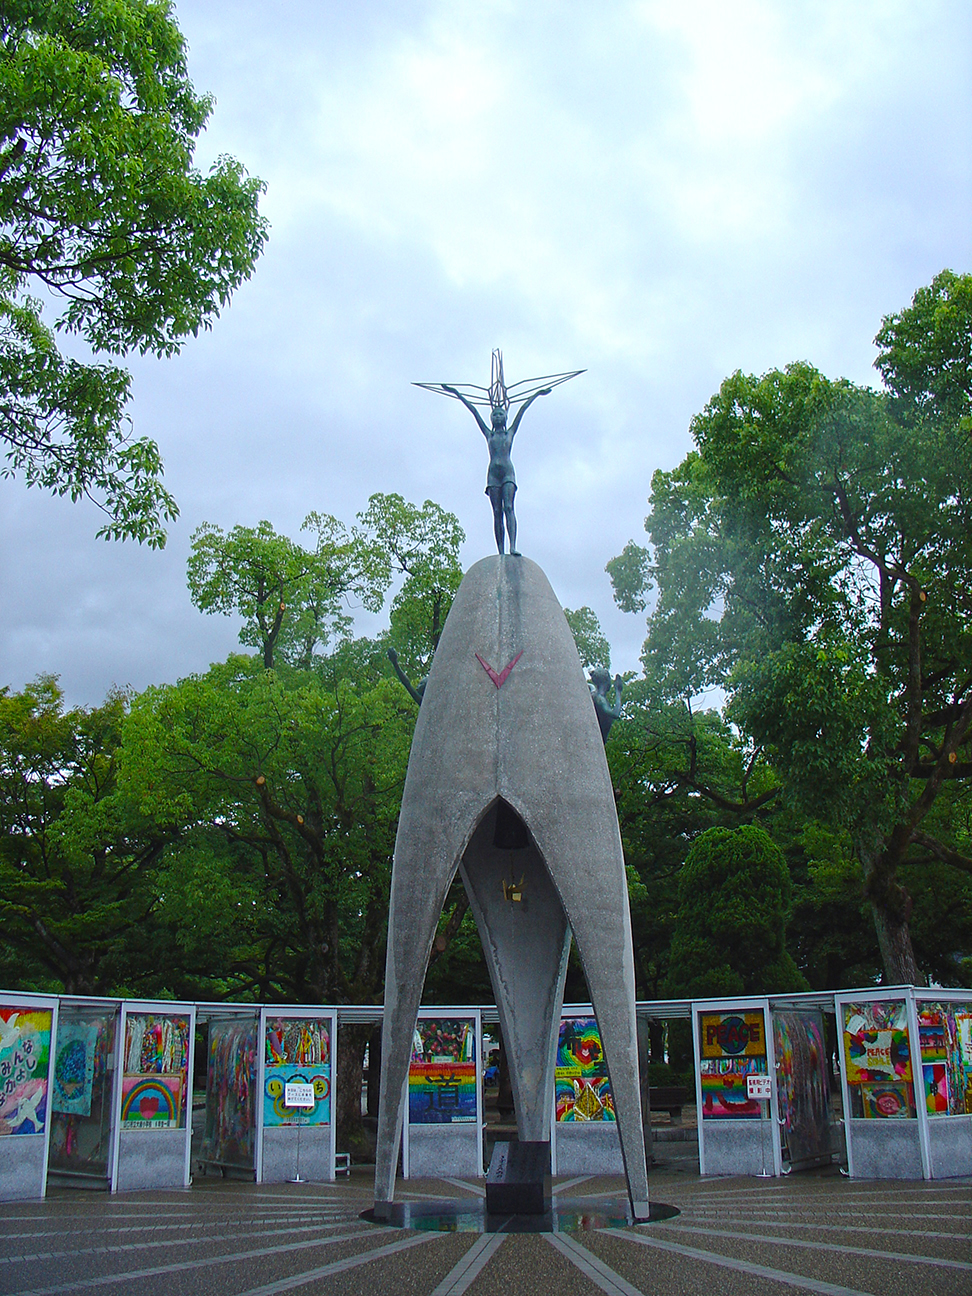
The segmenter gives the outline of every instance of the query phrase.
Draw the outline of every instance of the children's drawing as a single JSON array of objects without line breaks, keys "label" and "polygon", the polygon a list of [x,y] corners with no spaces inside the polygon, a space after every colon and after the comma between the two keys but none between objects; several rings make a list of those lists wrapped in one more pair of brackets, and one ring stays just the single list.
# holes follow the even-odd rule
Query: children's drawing
[{"label": "children's drawing", "polygon": [[555,1073],[556,1118],[558,1122],[598,1121],[611,1122],[616,1120],[609,1078],[597,1021],[592,1017],[574,1018],[566,1017],[560,1022]]},{"label": "children's drawing", "polygon": [[46,1128],[48,1081],[52,1017],[52,1010],[6,1006],[0,1008],[0,1135],[43,1134]]},{"label": "children's drawing", "polygon": [[450,1124],[473,1123],[477,1118],[477,1085],[475,1055],[475,1019],[419,1018],[414,1033],[408,1083],[408,1119],[411,1124]]},{"label": "children's drawing", "polygon": [[90,1022],[59,1020],[55,1056],[53,1084],[52,1109],[54,1113],[87,1117],[91,1113],[95,1060],[99,1028]]}]

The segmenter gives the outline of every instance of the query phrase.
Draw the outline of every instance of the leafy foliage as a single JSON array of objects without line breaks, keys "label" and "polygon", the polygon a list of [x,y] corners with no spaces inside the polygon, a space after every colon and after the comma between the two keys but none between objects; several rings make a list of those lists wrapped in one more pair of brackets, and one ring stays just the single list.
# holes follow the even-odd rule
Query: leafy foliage
[{"label": "leafy foliage", "polygon": [[601,667],[606,670],[610,670],[610,646],[601,628],[598,618],[591,608],[583,606],[575,611],[565,608],[564,612],[574,638],[583,668]]},{"label": "leafy foliage", "polygon": [[376,565],[386,583],[399,576],[404,578],[390,606],[390,636],[405,670],[419,676],[427,672],[455,594],[463,577],[458,552],[466,537],[455,515],[427,499],[419,509],[396,494],[374,494],[369,499],[368,508],[357,517],[375,555]]},{"label": "leafy foliage", "polygon": [[352,597],[377,613],[395,576],[405,577],[390,606],[391,635],[409,668],[426,671],[462,574],[457,551],[465,537],[454,515],[427,500],[420,510],[397,495],[374,494],[358,520],[360,525],[350,529],[331,515],[315,512],[306,518],[302,529],[317,536],[311,549],[276,533],[267,520],[255,528],[237,526],[227,533],[206,522],[193,534],[187,578],[193,602],[202,612],[241,615],[240,643],[259,649],[266,669],[282,663],[309,670],[328,647],[347,640],[352,620],[346,609]]},{"label": "leafy foliage", "polygon": [[[972,277],[944,270],[929,285],[917,291],[909,308],[885,318],[874,342],[881,349],[876,364],[887,388],[895,397],[895,417],[909,426],[925,420],[957,425],[969,417],[972,384]],[[969,431],[968,422],[961,425]]]},{"label": "leafy foliage", "polygon": [[53,677],[42,677],[17,695],[3,689],[0,699],[0,947],[13,984],[61,988],[68,993],[112,993],[125,986],[140,988],[156,984],[160,948],[152,937],[160,891],[159,864],[168,835],[140,814],[118,785],[119,751],[126,707],[124,695],[114,693],[101,708],[64,710],[62,693]]},{"label": "leafy foliage", "polygon": [[193,534],[188,565],[188,584],[194,604],[204,613],[239,614],[243,619],[240,642],[259,649],[265,669],[271,669],[277,659],[308,669],[318,646],[346,636],[352,620],[343,609],[346,596],[356,594],[370,610],[377,611],[382,604],[384,589],[376,584],[367,547],[332,516],[312,512],[305,521],[302,529],[317,532],[317,545],[309,550],[276,532],[266,520],[255,528],[236,526],[226,533],[213,524],[203,523]]},{"label": "leafy foliage", "polygon": [[268,674],[254,658],[231,657],[227,662],[172,686],[150,689],[134,700],[125,731],[125,784],[145,814],[180,827],[190,843],[211,859],[213,841],[220,838],[258,894],[252,923],[253,941],[236,953],[230,968],[239,987],[267,1001],[370,1002],[381,982],[387,896],[396,823],[415,711],[399,686],[386,678],[359,690],[351,679],[330,688],[314,673]]},{"label": "leafy foliage", "polygon": [[790,881],[782,851],[762,828],[746,824],[737,828],[711,828],[701,835],[690,849],[678,883],[678,913],[673,934],[668,987],[673,996],[725,996],[806,989],[806,983],[785,947],[785,931]]},{"label": "leafy foliage", "polygon": [[647,549],[630,540],[620,555],[609,561],[605,569],[610,577],[616,602],[624,612],[643,612],[647,605],[646,597],[651,588],[650,575],[650,555]]},{"label": "leafy foliage", "polygon": [[758,751],[747,749],[723,718],[713,711],[694,713],[683,703],[658,704],[644,681],[634,681],[625,692],[625,715],[613,725],[606,749],[613,782],[624,851],[629,870],[629,888],[637,978],[643,997],[660,998],[668,975],[670,949],[678,908],[679,875],[692,843],[709,828],[767,821],[776,804],[780,786]]},{"label": "leafy foliage", "polygon": [[969,372],[963,361],[972,337],[972,280],[945,275],[917,295],[911,309],[884,321],[878,362],[891,396],[827,379],[804,363],[757,378],[734,373],[691,425],[697,448],[672,473],[655,473],[649,521],[652,561],[645,577],[659,587],[643,655],[647,676],[665,697],[691,697],[714,685],[729,690],[729,717],[772,758],[790,803],[849,832],[861,865],[887,974],[898,982],[918,979],[907,923],[913,902],[898,870],[929,856],[971,872],[972,857],[932,832],[934,801],[949,784],[972,775],[968,751],[972,711],[972,522],[968,484],[972,476],[972,449],[964,414]]},{"label": "leafy foliage", "polygon": [[[252,272],[267,235],[257,204],[263,186],[231,158],[221,157],[205,177],[193,165],[194,145],[211,112],[212,99],[195,93],[187,75],[184,41],[167,0],[58,0],[45,4],[11,0],[0,13],[0,410],[8,450],[5,474],[21,472],[27,482],[75,499],[91,495],[109,515],[99,535],[134,538],[159,548],[165,541],[163,522],[178,516],[175,502],[162,485],[158,447],[148,439],[130,440],[124,427],[130,375],[115,365],[84,363],[62,356],[42,315],[45,301],[63,304],[56,327],[80,336],[96,353],[173,355],[186,337],[208,327],[235,290]],[[44,301],[30,294],[31,285],[45,293]]]}]

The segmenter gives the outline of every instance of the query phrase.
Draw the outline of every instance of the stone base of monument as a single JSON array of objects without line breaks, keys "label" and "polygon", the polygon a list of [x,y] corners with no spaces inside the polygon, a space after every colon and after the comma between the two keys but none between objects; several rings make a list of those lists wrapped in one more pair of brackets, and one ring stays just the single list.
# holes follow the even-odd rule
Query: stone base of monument
[{"label": "stone base of monument", "polygon": [[486,1182],[486,1206],[488,1214],[521,1215],[542,1215],[545,1211],[545,1180],[550,1170],[550,1150],[548,1142],[523,1142],[513,1140],[506,1142],[497,1140],[493,1150]]}]

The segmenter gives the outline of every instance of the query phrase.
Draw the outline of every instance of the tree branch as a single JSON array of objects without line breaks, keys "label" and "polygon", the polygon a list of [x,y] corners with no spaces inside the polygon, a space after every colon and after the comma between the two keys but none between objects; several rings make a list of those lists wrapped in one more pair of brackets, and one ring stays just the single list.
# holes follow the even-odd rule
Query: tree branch
[{"label": "tree branch", "polygon": [[972,874],[972,858],[961,854],[944,845],[928,834],[922,831],[917,831],[912,834],[912,840],[930,851],[933,856],[940,860],[966,872]]}]

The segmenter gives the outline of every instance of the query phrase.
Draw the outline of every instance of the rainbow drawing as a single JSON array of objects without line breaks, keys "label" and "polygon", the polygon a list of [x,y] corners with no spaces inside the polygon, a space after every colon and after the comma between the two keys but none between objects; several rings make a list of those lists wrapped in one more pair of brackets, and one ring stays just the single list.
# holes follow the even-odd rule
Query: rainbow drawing
[{"label": "rainbow drawing", "polygon": [[129,1128],[145,1128],[160,1129],[179,1127],[182,1090],[182,1075],[177,1075],[163,1076],[125,1076],[122,1082],[122,1123]]}]

